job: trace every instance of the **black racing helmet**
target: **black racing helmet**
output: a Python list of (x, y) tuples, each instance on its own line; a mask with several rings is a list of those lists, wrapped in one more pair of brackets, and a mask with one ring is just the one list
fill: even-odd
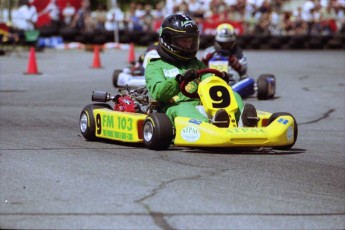
[(196, 23), (192, 18), (187, 15), (179, 14), (174, 14), (165, 18), (162, 23), (160, 28), (159, 35), (159, 52), (161, 56), (166, 58), (180, 61), (185, 62), (189, 61), (195, 58), (197, 52), (199, 48), (199, 31), (198, 27)]

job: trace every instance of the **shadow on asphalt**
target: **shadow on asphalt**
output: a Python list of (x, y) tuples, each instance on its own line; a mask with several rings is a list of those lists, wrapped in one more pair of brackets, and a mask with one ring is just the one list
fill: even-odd
[[(244, 155), (286, 155), (301, 154), (307, 151), (305, 149), (294, 148), (287, 150), (278, 150), (270, 147), (252, 148), (206, 148), (208, 147), (202, 148), (195, 148), (183, 147), (171, 145), (169, 149), (165, 150), (157, 150), (160, 151), (182, 151), (187, 153), (210, 154), (221, 154)], [(91, 142), (98, 142), (106, 144), (104, 148), (109, 148), (109, 145), (114, 146), (125, 148), (134, 148), (147, 149), (144, 143), (129, 143), (112, 140), (103, 139), (99, 139)], [(151, 151), (156, 151), (155, 149)]]
[(257, 148), (253, 149), (245, 148), (238, 148), (234, 149), (224, 148), (204, 148), (200, 149), (188, 149), (184, 150), (184, 151), (192, 153), (205, 154), (221, 154), (242, 155), (289, 155), (305, 153), (306, 149), (294, 149), (294, 148), (287, 150), (278, 150), (271, 148)]

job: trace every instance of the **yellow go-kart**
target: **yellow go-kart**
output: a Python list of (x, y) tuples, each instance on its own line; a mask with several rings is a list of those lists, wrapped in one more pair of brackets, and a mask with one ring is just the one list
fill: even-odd
[[(197, 92), (189, 93), (184, 89), (188, 82), (182, 81), (180, 89), (183, 93), (190, 97), (200, 97), (203, 112), (205, 116), (212, 117), (218, 109), (225, 109), (229, 114), (230, 122), (228, 127), (219, 127), (210, 123), (184, 117), (176, 117), (174, 127), (165, 113), (159, 113), (159, 105), (150, 99), (145, 87), (134, 89), (120, 89), (118, 94), (113, 96), (106, 92), (94, 91), (92, 95), (92, 100), (100, 103), (87, 105), (82, 111), (80, 117), (80, 131), (87, 140), (107, 139), (131, 143), (144, 143), (147, 148), (157, 150), (168, 149), (170, 145), (190, 147), (227, 148), (254, 147), (271, 147), (284, 150), (290, 149), (296, 143), (298, 132), (298, 127), (295, 118), (289, 113), (284, 112), (272, 113), (257, 110), (258, 120), (256, 127), (239, 127), (234, 115), (239, 109), (232, 88), (221, 77), (221, 72), (214, 69), (198, 70), (199, 75), (207, 73), (214, 74), (199, 83)], [(106, 103), (112, 100), (115, 104), (113, 107)]]

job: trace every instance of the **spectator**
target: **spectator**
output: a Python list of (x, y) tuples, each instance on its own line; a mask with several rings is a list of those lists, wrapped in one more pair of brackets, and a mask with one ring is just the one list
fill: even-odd
[(232, 6), (236, 6), (238, 2), (238, 0), (224, 0), (224, 1), (226, 5), (231, 7)]
[(145, 14), (146, 13), (144, 7), (145, 6), (141, 3), (136, 3), (135, 15), (139, 18), (141, 19)]
[(182, 1), (180, 5), (176, 7), (174, 13), (181, 14), (183, 14), (193, 17), (193, 15), (189, 10), (188, 4), (184, 1)]
[(96, 24), (96, 30), (100, 31), (104, 31), (105, 29), (105, 24), (107, 16), (107, 12), (106, 7), (104, 4), (99, 4), (97, 9), (91, 13), (91, 17), (92, 17)]
[(81, 31), (84, 32), (93, 33), (96, 29), (97, 26), (97, 22), (93, 19), (91, 15), (91, 11), (89, 10), (85, 12), (84, 16), (84, 20), (85, 26), (83, 30)]
[(326, 7), (322, 7), (321, 12), (322, 33), (325, 34), (331, 34), (337, 31), (335, 20), (337, 16), (333, 4), (334, 4), (333, 1), (329, 1)]
[(19, 5), (20, 5), (18, 9), (13, 10), (12, 13), (13, 26), (17, 29), (23, 31), (35, 30), (35, 23), (37, 22), (38, 16), (37, 11), (35, 6), (30, 4), (28, 0), (21, 0)]
[(261, 15), (266, 13), (270, 13), (269, 12), (271, 9), (271, 5), (269, 1), (270, 0), (264, 0), (260, 6), (259, 6), (258, 10), (261, 14)]
[(77, 30), (81, 32), (84, 32), (90, 29), (86, 27), (90, 24), (89, 20), (90, 14), (90, 5), (88, 0), (82, 0), (80, 9), (77, 12), (74, 16), (72, 21), (70, 25)]
[(343, 5), (339, 3), (335, 4), (336, 20), (337, 31), (343, 34), (345, 33), (345, 2), (344, 0)]
[(295, 29), (295, 24), (292, 18), (292, 13), (291, 11), (287, 11), (283, 13), (282, 20), (281, 25), (282, 23), (282, 35), (293, 35), (295, 34), (294, 27)]
[(232, 21), (237, 21), (241, 22), (243, 19), (241, 14), (238, 10), (236, 6), (237, 5), (231, 5), (229, 6), (228, 7), (228, 11), (226, 15), (226, 19)]
[(179, 6), (181, 4), (182, 0), (166, 0), (165, 8), (166, 10), (166, 15), (169, 15), (173, 13), (177, 6)]
[(124, 14), (122, 10), (116, 5), (108, 11), (106, 15), (105, 28), (108, 31), (120, 30), (124, 28), (124, 24), (123, 26), (124, 20)]
[(269, 28), (271, 24), (270, 17), (270, 13), (268, 12), (264, 12), (266, 13), (260, 13), (260, 16), (258, 21), (255, 26), (255, 34), (258, 35), (269, 35), (270, 33)]
[(205, 14), (205, 12), (210, 8), (211, 2), (214, 0), (200, 0), (201, 4), (201, 6), (204, 16)]
[(63, 22), (65, 26), (70, 26), (71, 22), (72, 22), (72, 18), (73, 18), (76, 12), (76, 10), (71, 4), (68, 0), (66, 3), (66, 6), (63, 8), (62, 13), (63, 18)]
[(210, 3), (210, 7), (208, 11), (206, 12), (205, 13), (205, 19), (210, 21), (215, 22), (223, 21), (226, 17), (226, 8), (227, 8), (226, 4), (222, 1), (218, 2), (212, 2)]
[(305, 1), (305, 3), (303, 5), (302, 16), (304, 21), (306, 22), (307, 26), (307, 34), (309, 35), (311, 33), (314, 22), (313, 17), (314, 12), (315, 4), (313, 0), (307, 0), (309, 1)]
[(154, 31), (158, 32), (159, 28), (161, 23), (165, 17), (166, 13), (165, 9), (165, 5), (163, 1), (161, 1), (156, 4), (154, 9), (152, 10), (152, 14), (154, 18), (153, 21), (153, 26), (152, 26)]
[(56, 4), (56, 0), (51, 0), (46, 9), (48, 11), (51, 21), (51, 26), (52, 26), (57, 29), (61, 28), (60, 27), (60, 11), (57, 5)]
[(148, 32), (153, 31), (153, 25), (154, 17), (152, 13), (152, 8), (150, 4), (145, 4), (144, 10), (145, 8), (145, 13), (141, 18), (143, 22), (143, 30)]
[(166, 13), (164, 7), (165, 5), (163, 1), (159, 1), (161, 2), (156, 3), (155, 7), (152, 11), (152, 14), (155, 20), (163, 20), (165, 17)]
[(136, 9), (137, 7), (135, 2), (131, 2), (129, 8), (129, 10), (125, 13), (124, 18), (124, 20), (125, 28), (130, 31), (142, 31), (143, 29), (143, 24), (141, 20), (136, 14)]
[(291, 24), (290, 23), (294, 25), (291, 25), (291, 30), (293, 30), (295, 35), (299, 35), (306, 34), (307, 32), (307, 25), (305, 21), (303, 19), (302, 11), (302, 7), (297, 7), (297, 9), (292, 12), (292, 14), (291, 21), (285, 22), (289, 24)]
[(202, 3), (200, 1), (196, 0), (190, 0), (188, 4), (188, 10), (193, 18), (203, 18), (204, 11), (202, 7)]
[(255, 13), (255, 6), (252, 4), (246, 3), (244, 7), (244, 32), (247, 34), (253, 34), (254, 32), (256, 22)]
[(9, 10), (3, 7), (0, 7), (0, 23), (6, 23), (6, 24), (10, 23), (9, 12)]
[(273, 8), (269, 11), (268, 15), (269, 14), (270, 25), (269, 26), (269, 34), (272, 35), (279, 35), (281, 34), (280, 21), (280, 14), (279, 9), (275, 8)]
[(316, 3), (314, 8), (311, 9), (312, 17), (312, 23), (310, 33), (311, 34), (315, 35), (316, 34), (321, 34), (322, 30), (322, 26), (321, 24), (322, 18), (321, 9), (322, 7), (320, 3)]

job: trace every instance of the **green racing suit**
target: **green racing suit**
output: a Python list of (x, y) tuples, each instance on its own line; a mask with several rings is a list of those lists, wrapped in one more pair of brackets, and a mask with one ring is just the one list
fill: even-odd
[[(175, 117), (187, 117), (198, 120), (208, 122), (208, 118), (206, 117), (197, 110), (196, 106), (201, 104), (199, 99), (190, 98), (182, 94), (179, 88), (179, 84), (175, 78), (177, 74), (182, 74), (189, 69), (195, 69), (197, 70), (207, 68), (201, 61), (195, 58), (186, 64), (181, 62), (178, 66), (169, 63), (159, 58), (150, 61), (146, 68), (145, 73), (146, 86), (151, 97), (160, 104), (160, 112), (164, 112), (169, 118), (173, 125)], [(193, 92), (197, 89), (197, 83), (192, 82), (187, 85), (186, 91)], [(241, 97), (235, 92), (237, 103), (242, 111), (243, 103)], [(212, 75), (210, 74), (205, 74), (202, 79)]]

